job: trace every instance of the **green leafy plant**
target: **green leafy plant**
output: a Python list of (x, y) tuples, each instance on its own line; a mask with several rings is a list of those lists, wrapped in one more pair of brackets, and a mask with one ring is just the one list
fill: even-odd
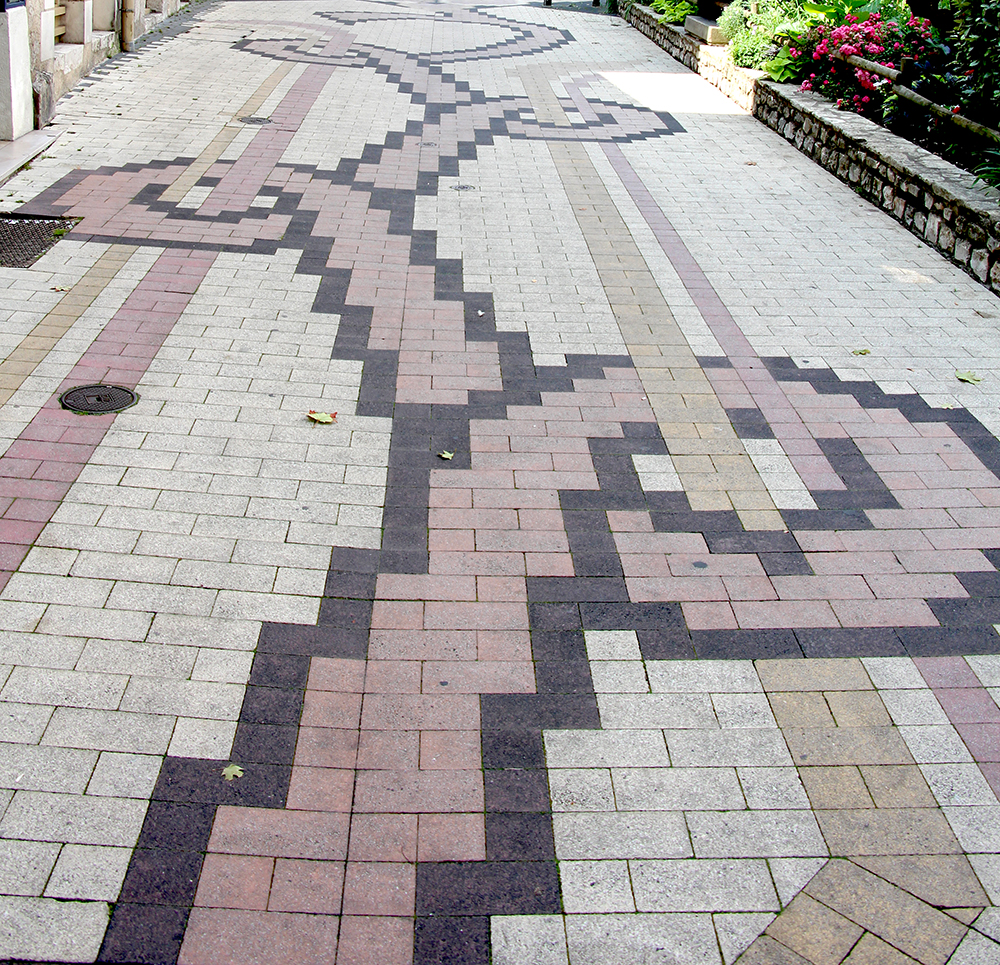
[(759, 69), (774, 56), (783, 43), (775, 38), (784, 32), (805, 26), (801, 4), (796, 0), (734, 0), (725, 9), (718, 20), (719, 27), (730, 42), (730, 53), (734, 62), (741, 67)]
[(812, 23), (831, 22), (837, 25), (845, 23), (848, 17), (852, 15), (863, 21), (871, 14), (879, 11), (881, 5), (879, 0), (834, 0), (834, 3), (826, 3), (804, 2), (802, 8)]
[(954, 58), (953, 71), (965, 73), (969, 86), (968, 113), (992, 127), (997, 127), (1000, 120), (1000, 6), (1000, 0), (969, 0), (957, 10), (954, 37)]
[(752, 30), (744, 33), (739, 37), (731, 42), (730, 51), (734, 63), (738, 66), (753, 69), (757, 69), (763, 66), (773, 52), (773, 43), (771, 37), (765, 32), (758, 30)]
[(797, 59), (791, 55), (789, 46), (785, 44), (771, 60), (765, 62), (762, 68), (769, 76), (773, 80), (783, 83), (793, 80), (799, 75), (800, 69)]
[(697, 14), (697, 5), (689, 0), (652, 0), (651, 7), (654, 11), (661, 14), (660, 22), (674, 24), (683, 23), (687, 16)]
[(994, 187), (1000, 188), (1000, 150), (994, 150), (985, 152), (983, 161), (975, 168), (976, 180), (981, 181)]

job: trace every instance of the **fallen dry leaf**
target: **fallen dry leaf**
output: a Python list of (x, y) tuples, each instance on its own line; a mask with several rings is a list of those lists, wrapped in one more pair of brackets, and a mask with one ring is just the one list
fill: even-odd
[(222, 774), (226, 781), (231, 781), (235, 778), (242, 777), (244, 772), (240, 765), (233, 763), (223, 769)]
[(454, 457), (454, 452), (444, 450), (436, 454), (441, 458), (445, 460), (452, 460)]
[(962, 382), (972, 384), (979, 384), (983, 379), (971, 371), (956, 371), (956, 378)]
[(337, 417), (337, 413), (326, 413), (313, 410), (309, 410), (308, 414), (308, 418), (313, 421), (322, 424), (329, 424), (335, 422)]

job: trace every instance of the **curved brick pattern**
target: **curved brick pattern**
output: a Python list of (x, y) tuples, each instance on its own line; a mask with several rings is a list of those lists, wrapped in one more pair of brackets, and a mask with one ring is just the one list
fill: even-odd
[[(796, 156), (619, 22), (570, 8), (357, 5), (332, 13), (299, 2), (276, 11), (256, 3), (205, 7), (166, 40), (99, 71), (64, 106), (65, 145), (11, 182), (25, 213), (82, 219), (35, 267), (3, 275), (32, 296), (6, 319), (1, 470), (5, 582), (0, 598), (0, 959), (157, 963), (542, 963), (987, 962), (998, 957), (998, 760), (1000, 463), (989, 378), (964, 409), (927, 333), (938, 325), (988, 347), (997, 302)], [(102, 378), (138, 389), (139, 405), (116, 416), (81, 419), (57, 408), (61, 388)], [(887, 361), (845, 361), (838, 320), (856, 289)], [(733, 211), (688, 192), (707, 175), (726, 187)], [(107, 108), (111, 100), (157, 104), (146, 124)], [(795, 223), (804, 184), (813, 208), (807, 230)], [(334, 424), (310, 423), (307, 411), (337, 412)]]

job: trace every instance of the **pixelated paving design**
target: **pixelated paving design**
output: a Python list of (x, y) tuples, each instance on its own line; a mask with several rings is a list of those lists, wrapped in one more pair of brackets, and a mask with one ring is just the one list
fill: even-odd
[[(574, 46), (572, 31), (482, 8), (386, 9), (375, 15), (320, 13), (299, 30), (272, 24), (230, 49), (284, 70), (243, 114), (266, 113), (272, 122), (197, 156), (72, 171), (23, 207), (24, 212), (82, 219), (70, 239), (109, 247), (100, 291), (127, 265), (129, 245), (149, 258), (140, 280), (63, 382), (111, 380), (138, 389), (185, 336), (185, 321), (237, 256), (268, 260), (287, 274), (300, 314), (321, 320), (311, 381), (338, 380), (339, 421), (325, 441), (353, 473), (311, 475), (311, 505), (285, 520), (267, 477), (304, 437), (288, 433), (262, 464), (250, 441), (233, 452), (184, 454), (191, 493), (210, 464), (264, 481), (230, 518), (291, 527), (314, 548), (308, 590), (268, 602), (263, 561), (245, 559), (225, 584), (207, 565), (170, 577), (207, 616), (257, 633), (249, 673), (218, 693), (218, 737), (159, 748), (147, 795), (101, 847), (131, 848), (107, 927), (76, 901), (99, 962), (183, 963), (280, 961), (356, 963), (726, 961), (941, 961), (992, 936), (988, 874), (969, 859), (977, 833), (949, 793), (974, 786), (976, 808), (997, 805), (995, 655), (1000, 653), (1000, 448), (972, 413), (755, 352), (631, 166), (624, 148), (686, 135), (672, 115), (608, 99), (593, 71), (551, 69), (566, 94), (491, 95), (458, 76), (463, 65), (494, 60), (516, 66)], [(490, 291), (466, 282), (464, 261), (441, 253), (437, 232), (421, 226), (420, 204), (452, 190), (482, 150), (517, 141), (542, 146), (585, 181), (597, 151), (617, 174), (725, 355), (686, 356), (727, 443), (700, 453), (682, 447), (627, 333), (593, 328), (553, 358), (534, 329), (512, 330)], [(137, 425), (120, 416), (80, 424), (48, 402), (5, 453), (5, 605), (47, 605), (41, 631), (147, 645), (197, 631), (144, 614), (143, 582), (116, 585), (132, 623), (111, 628), (97, 579), (66, 605), (22, 563), (69, 517), (59, 509), (73, 485), (87, 485), (91, 458)], [(410, 104), (406, 122), (360, 151), (319, 166), (286, 160), (328, 87), (347, 71), (373, 73)], [(18, 789), (0, 824), (3, 838), (20, 841), (73, 807), (65, 797)], [(134, 676), (116, 696), (137, 713), (176, 712)], [(154, 507), (133, 505), (92, 528), (155, 530)], [(40, 677), (17, 667), (6, 682), (3, 699), (27, 702)], [(957, 735), (951, 757), (929, 752), (924, 727)], [(337, 503), (339, 542), (314, 506)], [(599, 227), (575, 201), (580, 233), (591, 243)], [(237, 523), (177, 536), (229, 538)], [(228, 761), (244, 767), (242, 779), (218, 779)], [(753, 503), (704, 495), (748, 491)], [(612, 308), (616, 285), (600, 278)]]

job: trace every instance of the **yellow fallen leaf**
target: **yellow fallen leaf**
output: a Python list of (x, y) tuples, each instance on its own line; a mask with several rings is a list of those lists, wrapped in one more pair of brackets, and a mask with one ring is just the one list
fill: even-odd
[(243, 777), (243, 769), (237, 764), (230, 764), (223, 769), (222, 774), (226, 781), (231, 781), (235, 778)]
[(856, 349), (852, 350), (852, 354), (856, 356), (865, 356), (870, 354), (870, 349)]
[(437, 455), (441, 458), (445, 460), (452, 460), (454, 457), (454, 452), (445, 450), (438, 453)]
[(983, 379), (971, 371), (962, 372), (960, 371), (956, 371), (956, 378), (960, 381), (971, 384), (979, 384)]
[(313, 421), (322, 424), (329, 424), (336, 421), (337, 413), (326, 413), (313, 410), (309, 410), (308, 414), (308, 418)]

